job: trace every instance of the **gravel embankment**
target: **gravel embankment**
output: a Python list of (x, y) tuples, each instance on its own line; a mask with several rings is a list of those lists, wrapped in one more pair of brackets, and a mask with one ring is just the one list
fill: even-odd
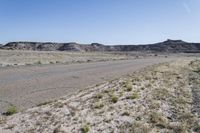
[(105, 133), (111, 132), (120, 133), (127, 133), (131, 132), (142, 133), (152, 133), (159, 132), (164, 133), (168, 132), (173, 133), (177, 133), (198, 132), (200, 128), (200, 120), (197, 114), (193, 113), (193, 93), (191, 85), (189, 83), (189, 74), (191, 70), (190, 65), (191, 60), (178, 60), (168, 63), (164, 63), (145, 68), (126, 77), (111, 81), (98, 86), (92, 87), (80, 92), (77, 94), (70, 97), (64, 97), (59, 100), (39, 106), (11, 116), (1, 118), (0, 125), (0, 131), (6, 132), (37, 132), (60, 133), (64, 132), (69, 133), (85, 132), (96, 133), (100, 132)]

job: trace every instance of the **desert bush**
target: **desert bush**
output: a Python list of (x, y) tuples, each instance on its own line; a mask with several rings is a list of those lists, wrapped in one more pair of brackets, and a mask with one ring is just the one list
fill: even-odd
[(82, 132), (85, 133), (89, 132), (90, 128), (88, 124), (84, 125), (83, 125), (81, 129)]
[(124, 83), (125, 85), (125, 86), (127, 89), (127, 91), (132, 91), (132, 83), (128, 80)]
[(12, 115), (16, 113), (17, 113), (17, 108), (14, 106), (10, 106), (4, 114), (7, 115)]
[(111, 97), (111, 101), (114, 103), (117, 103), (118, 99), (118, 97), (117, 96), (113, 94)]
[(158, 125), (164, 127), (164, 128), (168, 126), (168, 124), (167, 120), (162, 114), (155, 112), (150, 112), (149, 117), (150, 122), (153, 124)]

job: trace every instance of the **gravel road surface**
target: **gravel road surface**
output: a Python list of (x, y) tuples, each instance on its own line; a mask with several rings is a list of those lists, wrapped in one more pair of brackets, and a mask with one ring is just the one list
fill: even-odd
[(173, 60), (173, 58), (158, 58), (154, 59), (141, 59), (129, 60), (111, 61), (105, 62), (85, 63), (81, 64), (61, 65), (50, 65), (32, 66), (12, 67), (0, 68), (0, 113), (4, 112), (10, 105), (15, 105), (20, 110), (32, 107), (50, 100), (53, 100), (60, 97), (73, 94), (80, 90), (92, 85), (98, 84), (99, 83), (117, 78), (121, 76), (126, 75), (144, 67), (158, 63), (169, 61)]

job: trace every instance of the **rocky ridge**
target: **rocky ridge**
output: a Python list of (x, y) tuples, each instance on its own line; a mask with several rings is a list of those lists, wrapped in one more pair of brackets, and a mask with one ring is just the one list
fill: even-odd
[(87, 52), (100, 51), (98, 52), (107, 51), (131, 51), (150, 52), (157, 52), (176, 53), (199, 53), (200, 51), (200, 43), (191, 43), (185, 42), (181, 40), (172, 40), (168, 39), (167, 41), (162, 42), (153, 44), (141, 45), (105, 45), (97, 43), (87, 44), (80, 44), (72, 42), (70, 43), (60, 43), (44, 42), (46, 43), (38, 42), (11, 42), (6, 44), (1, 48), (5, 49), (9, 49), (16, 50), (14, 49), (27, 50), (46, 51), (72, 51)]

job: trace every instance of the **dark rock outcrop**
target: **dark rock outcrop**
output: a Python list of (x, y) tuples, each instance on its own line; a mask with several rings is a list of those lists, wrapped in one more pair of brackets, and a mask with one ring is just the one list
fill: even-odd
[(70, 43), (60, 43), (44, 42), (46, 43), (38, 42), (12, 42), (5, 44), (7, 45), (2, 46), (3, 49), (10, 49), (29, 50), (48, 51), (82, 51), (86, 52), (99, 51), (131, 51), (150, 52), (159, 52), (178, 53), (200, 53), (200, 43), (191, 43), (185, 42), (181, 40), (172, 40), (168, 39), (167, 41), (162, 42), (153, 44), (141, 45), (114, 45), (114, 46), (99, 44), (100, 43), (84, 44), (79, 44), (74, 42)]

